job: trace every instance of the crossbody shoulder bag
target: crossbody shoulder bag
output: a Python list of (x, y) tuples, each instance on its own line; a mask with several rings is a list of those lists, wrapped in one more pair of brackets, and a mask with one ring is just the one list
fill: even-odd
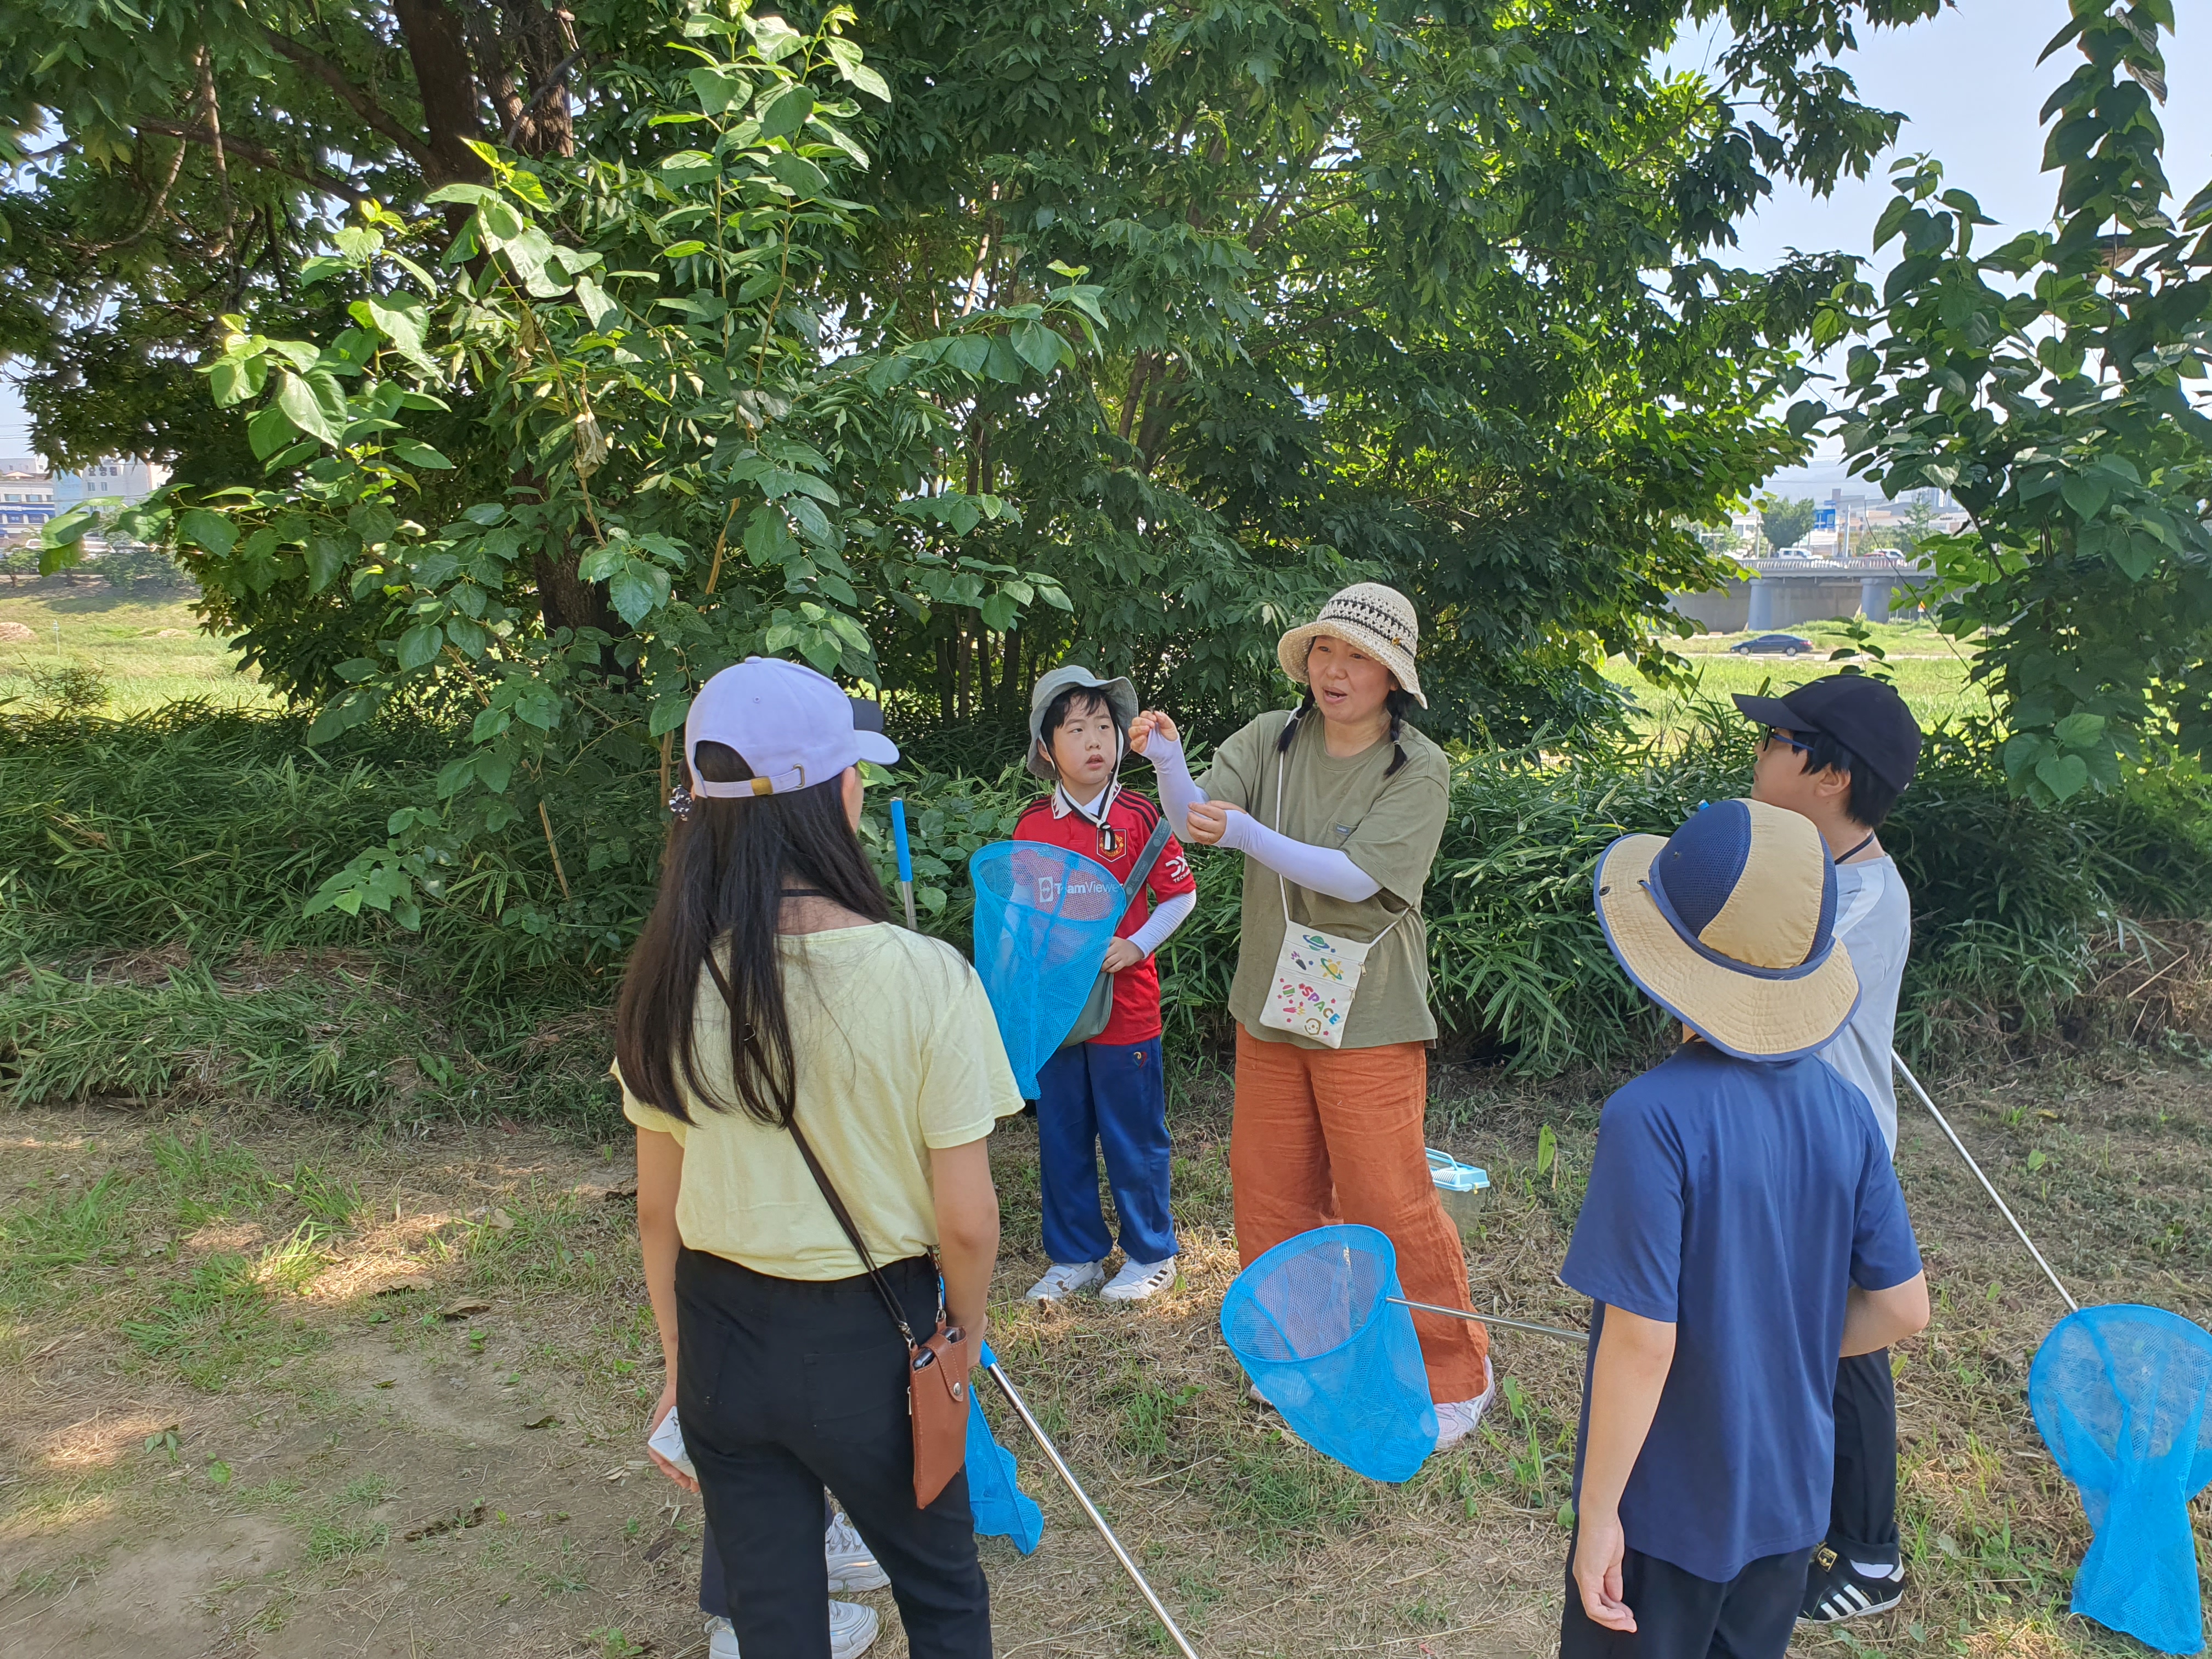
[[(1065, 1048), (1091, 1040), (1103, 1031), (1110, 1020), (1116, 975), (1100, 970), (1084, 1007), (1060, 1047)], [(1170, 828), (1164, 811), (1143, 847), (1123, 887), (1133, 906), (1169, 839)]]
[[(907, 1347), (908, 1399), (913, 1449), (913, 1487), (917, 1508), (927, 1508), (943, 1491), (964, 1464), (969, 1407), (965, 1332), (948, 1326), (941, 1275), (935, 1328), (927, 1340), (919, 1340), (842, 1199), (794, 1118), (785, 1126)], [(734, 1017), (734, 999), (725, 975), (710, 949), (706, 961), (710, 973)]]
[[(1259, 1020), (1261, 1025), (1313, 1040), (1332, 1048), (1340, 1047), (1369, 954), (1406, 917), (1403, 909), (1371, 940), (1362, 943), (1294, 922), (1288, 902), (1289, 881), (1278, 874), (1286, 929)], [(1287, 836), (1283, 816), (1283, 791), (1290, 756), (1279, 755), (1273, 830)]]

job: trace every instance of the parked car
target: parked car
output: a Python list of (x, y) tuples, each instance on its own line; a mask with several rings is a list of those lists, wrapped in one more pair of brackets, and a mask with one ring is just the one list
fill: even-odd
[(1736, 642), (1729, 648), (1735, 654), (1779, 654), (1794, 658), (1814, 648), (1811, 641), (1804, 638), (1784, 633), (1765, 633)]

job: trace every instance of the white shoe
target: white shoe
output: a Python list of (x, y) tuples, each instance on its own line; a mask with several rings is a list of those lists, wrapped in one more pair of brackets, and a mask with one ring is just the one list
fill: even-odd
[(854, 1592), (884, 1589), (890, 1583), (888, 1576), (875, 1559), (847, 1516), (839, 1511), (828, 1526), (824, 1541), (829, 1589), (834, 1592)]
[[(828, 1603), (832, 1659), (855, 1659), (872, 1644), (878, 1631), (878, 1616), (874, 1609), (865, 1605), (832, 1600)], [(705, 1626), (708, 1638), (708, 1659), (741, 1659), (738, 1640), (729, 1620), (717, 1617), (708, 1620)]]
[(1100, 1293), (1104, 1299), (1122, 1302), (1141, 1301), (1173, 1286), (1177, 1276), (1176, 1258), (1173, 1256), (1150, 1265), (1127, 1261)]
[(1053, 1302), (1072, 1295), (1095, 1291), (1105, 1280), (1102, 1262), (1095, 1261), (1073, 1264), (1054, 1263), (1026, 1293), (1026, 1299), (1035, 1302)]
[(1473, 1433), (1496, 1395), (1496, 1382), (1486, 1355), (1485, 1362), (1486, 1388), (1481, 1395), (1471, 1400), (1436, 1404), (1435, 1409), (1438, 1421), (1438, 1433), (1435, 1449), (1441, 1451), (1458, 1443)]

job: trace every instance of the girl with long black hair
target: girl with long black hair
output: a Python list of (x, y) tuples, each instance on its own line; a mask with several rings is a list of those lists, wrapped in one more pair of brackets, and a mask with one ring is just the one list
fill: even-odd
[(727, 1585), (735, 1636), (755, 1659), (831, 1659), (821, 1492), (832, 1492), (886, 1573), (915, 1659), (988, 1659), (990, 1620), (963, 1474), (924, 1508), (915, 1503), (906, 1345), (799, 1147), (801, 1130), (912, 1328), (926, 1334), (944, 1321), (966, 1333), (959, 1363), (970, 1363), (981, 1339), (1000, 1229), (985, 1137), (1022, 1104), (981, 981), (951, 947), (890, 925), (883, 890), (858, 841), (861, 760), (896, 761), (897, 751), (831, 681), (798, 664), (754, 658), (717, 674), (695, 699), (684, 728), (690, 783), (669, 838), (657, 902), (631, 959), (618, 1010), (617, 1059), (626, 1114), (637, 1127), (640, 1222), (647, 1285), (668, 1370), (652, 1425), (676, 1406)]

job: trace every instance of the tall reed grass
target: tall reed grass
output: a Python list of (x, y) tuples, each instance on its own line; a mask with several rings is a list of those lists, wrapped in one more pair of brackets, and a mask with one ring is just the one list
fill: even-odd
[[(423, 802), (453, 744), (435, 727), (368, 729), (317, 753), (293, 720), (185, 707), (135, 720), (0, 720), (0, 951), (16, 968), (0, 986), (0, 1089), (17, 1099), (158, 1089), (178, 1070), (158, 1049), (194, 1057), (188, 1070), (268, 1093), (301, 1088), (353, 1107), (376, 1091), (338, 1079), (338, 1051), (356, 1044), (370, 1073), (410, 1056), (410, 1028), (363, 1012), (379, 998), (415, 998), (457, 1052), (536, 1064), (529, 1032), (562, 1023), (594, 1042), (628, 943), (650, 897), (632, 872), (569, 871), (580, 902), (607, 919), (599, 945), (556, 963), (502, 920), (501, 894), (520, 882), (546, 890), (555, 878), (534, 823), (455, 878), (416, 935), (376, 918), (303, 915), (303, 901), (405, 806)], [(1455, 1048), (1536, 1075), (1623, 1064), (1665, 1038), (1664, 1023), (1613, 966), (1590, 911), (1595, 859), (1619, 834), (1671, 830), (1700, 804), (1748, 788), (1751, 729), (1720, 714), (1686, 737), (1461, 756), (1425, 908), (1436, 1011)], [(2201, 780), (2161, 774), (2125, 793), (2044, 811), (2010, 799), (1984, 759), (1939, 738), (1884, 834), (1914, 896), (1916, 936), (1899, 1031), (1908, 1051), (2060, 1030), (2132, 918), (2212, 916), (2212, 811)], [(964, 945), (970, 920), (964, 864), (975, 848), (1004, 836), (1037, 787), (1008, 763), (988, 776), (904, 768), (892, 781), (908, 800), (927, 928)], [(1170, 1039), (1184, 1050), (1222, 1042), (1237, 951), (1241, 859), (1200, 854), (1199, 909), (1161, 953)], [(312, 1017), (298, 982), (250, 1010), (238, 959), (340, 950), (376, 959), (378, 993), (345, 995)], [(153, 952), (174, 964), (167, 988), (115, 984), (114, 963)], [(884, 791), (874, 792), (864, 829), (887, 880), (892, 869)], [(424, 1052), (415, 1070), (442, 1077), (448, 1062)]]

